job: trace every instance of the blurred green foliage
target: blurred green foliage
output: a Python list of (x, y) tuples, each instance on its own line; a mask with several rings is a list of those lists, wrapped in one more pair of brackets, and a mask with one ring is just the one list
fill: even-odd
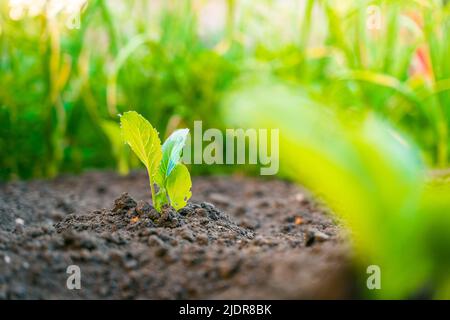
[[(225, 0), (209, 1), (118, 1), (90, 0), (81, 15), (80, 29), (68, 29), (63, 18), (49, 19), (44, 14), (12, 20), (9, 1), (1, 1), (0, 11), (0, 179), (50, 177), (62, 172), (79, 172), (85, 168), (116, 167), (121, 173), (139, 164), (134, 157), (122, 157), (117, 150), (120, 142), (112, 127), (118, 121), (117, 114), (129, 110), (136, 110), (151, 121), (164, 137), (178, 127), (190, 127), (195, 119), (202, 119), (205, 127), (216, 127), (222, 129), (226, 126), (218, 111), (223, 97), (240, 76), (268, 72), (278, 79), (298, 84), (311, 100), (343, 113), (362, 113), (371, 109), (414, 139), (428, 165), (447, 168), (449, 159), (450, 65), (448, 58), (450, 51), (450, 7), (440, 0), (410, 1), (302, 0), (280, 1)], [(218, 169), (205, 166), (194, 166), (193, 173), (203, 173)], [(215, 10), (209, 10), (213, 3), (219, 4)]]
[(48, 19), (44, 16), (26, 17), (18, 21), (10, 20), (8, 3), (2, 1), (0, 15), (0, 120), (0, 179), (42, 177), (52, 177), (61, 172), (79, 172), (84, 168), (115, 166), (122, 174), (139, 162), (119, 152), (121, 140), (118, 129), (118, 114), (131, 109), (136, 110), (151, 120), (164, 137), (178, 126), (192, 123), (194, 119), (202, 119), (206, 126), (223, 128), (216, 111), (222, 93), (237, 73), (237, 58), (218, 54), (211, 45), (202, 41), (197, 32), (195, 11), (189, 1), (161, 8), (158, 16), (150, 20), (147, 0), (134, 4), (122, 3), (127, 9), (137, 7), (132, 21), (118, 9), (111, 8), (107, 0), (91, 0), (81, 17), (80, 29), (67, 30), (64, 21)]
[[(231, 124), (245, 126), (255, 126), (259, 128), (276, 128), (280, 130), (280, 162), (282, 174), (304, 185), (325, 201), (349, 228), (360, 270), (361, 289), (369, 296), (394, 299), (419, 297), (450, 298), (450, 279), (448, 271), (450, 267), (450, 197), (450, 183), (429, 178), (418, 149), (415, 144), (399, 134), (394, 128), (372, 112), (366, 115), (338, 114), (319, 104), (311, 102), (296, 85), (282, 83), (260, 76), (257, 80), (246, 79), (246, 85), (238, 87), (226, 100), (224, 110)], [(367, 278), (366, 268), (371, 265), (379, 266), (381, 271), (381, 290), (368, 290), (365, 283)], [(239, 111), (240, 117), (233, 116)]]

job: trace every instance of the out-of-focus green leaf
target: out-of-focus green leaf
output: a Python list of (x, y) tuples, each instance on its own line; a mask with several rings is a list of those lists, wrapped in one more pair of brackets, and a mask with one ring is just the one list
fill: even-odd
[[(224, 105), (230, 124), (251, 127), (280, 129), (280, 167), (285, 174), (308, 187), (325, 200), (343, 220), (350, 229), (363, 277), (365, 282), (365, 268), (372, 264), (380, 266), (382, 274), (382, 289), (366, 293), (386, 298), (402, 298), (411, 296), (420, 291), (430, 282), (437, 287), (434, 270), (439, 266), (449, 267), (449, 263), (437, 248), (439, 243), (441, 250), (450, 251), (448, 237), (445, 233), (449, 226), (433, 229), (427, 225), (449, 220), (448, 210), (450, 206), (448, 201), (439, 206), (434, 218), (426, 216), (431, 212), (427, 207), (432, 201), (423, 200), (428, 194), (425, 177), (426, 169), (414, 144), (385, 122), (373, 115), (358, 117), (337, 115), (324, 107), (308, 100), (297, 88), (277, 82), (268, 81), (238, 89), (228, 97)], [(442, 278), (445, 274), (442, 268), (440, 274)], [(436, 240), (428, 241), (432, 235)], [(433, 249), (429, 247), (434, 242)]]

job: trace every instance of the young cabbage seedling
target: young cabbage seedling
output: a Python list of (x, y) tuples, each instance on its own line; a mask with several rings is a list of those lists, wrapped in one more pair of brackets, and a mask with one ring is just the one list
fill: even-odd
[[(174, 132), (165, 142), (162, 146), (158, 133), (146, 119), (136, 112), (130, 111), (124, 113), (120, 119), (122, 135), (125, 143), (128, 144), (147, 169), (151, 191), (153, 204), (159, 212), (164, 205), (170, 205), (178, 210), (186, 206), (188, 200), (191, 196), (191, 188), (192, 184), (189, 172), (185, 165), (180, 162), (181, 155), (189, 130), (187, 129), (181, 129)], [(155, 183), (158, 187), (158, 191), (155, 193)]]

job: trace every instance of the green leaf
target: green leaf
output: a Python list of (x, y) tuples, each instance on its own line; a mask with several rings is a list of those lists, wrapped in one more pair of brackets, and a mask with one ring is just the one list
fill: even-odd
[(146, 119), (136, 112), (132, 111), (124, 113), (120, 118), (123, 139), (131, 148), (133, 151), (147, 168), (150, 178), (154, 178), (158, 170), (162, 157), (162, 151), (161, 144), (158, 133)]
[(133, 151), (144, 164), (147, 168), (153, 203), (157, 209), (163, 205), (158, 202), (158, 200), (155, 195), (154, 184), (154, 179), (158, 172), (158, 171), (162, 157), (162, 148), (158, 133), (146, 119), (136, 112), (130, 111), (123, 114), (120, 120), (123, 139), (129, 145)]
[(163, 155), (159, 172), (161, 176), (158, 178), (166, 179), (171, 173), (180, 160), (183, 147), (184, 147), (188, 133), (189, 133), (189, 129), (180, 129), (172, 133), (167, 140), (163, 143), (162, 149)]
[(166, 183), (166, 187), (170, 200), (172, 206), (177, 210), (178, 210), (186, 206), (187, 202), (191, 196), (191, 190), (192, 184), (189, 172), (185, 165), (179, 163), (175, 165), (175, 166), (168, 177)]

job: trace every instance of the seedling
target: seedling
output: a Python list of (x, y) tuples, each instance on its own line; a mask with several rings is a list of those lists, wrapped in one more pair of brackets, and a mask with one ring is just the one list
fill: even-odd
[[(151, 191), (152, 200), (156, 210), (160, 211), (164, 205), (170, 205), (178, 210), (186, 206), (188, 200), (191, 196), (191, 188), (192, 184), (189, 172), (185, 165), (180, 162), (181, 155), (189, 130), (187, 129), (181, 129), (172, 133), (162, 146), (157, 130), (142, 116), (134, 111), (124, 112), (120, 119), (122, 136), (125, 143), (128, 144), (147, 169)], [(159, 186), (157, 192), (155, 190), (155, 185)]]

